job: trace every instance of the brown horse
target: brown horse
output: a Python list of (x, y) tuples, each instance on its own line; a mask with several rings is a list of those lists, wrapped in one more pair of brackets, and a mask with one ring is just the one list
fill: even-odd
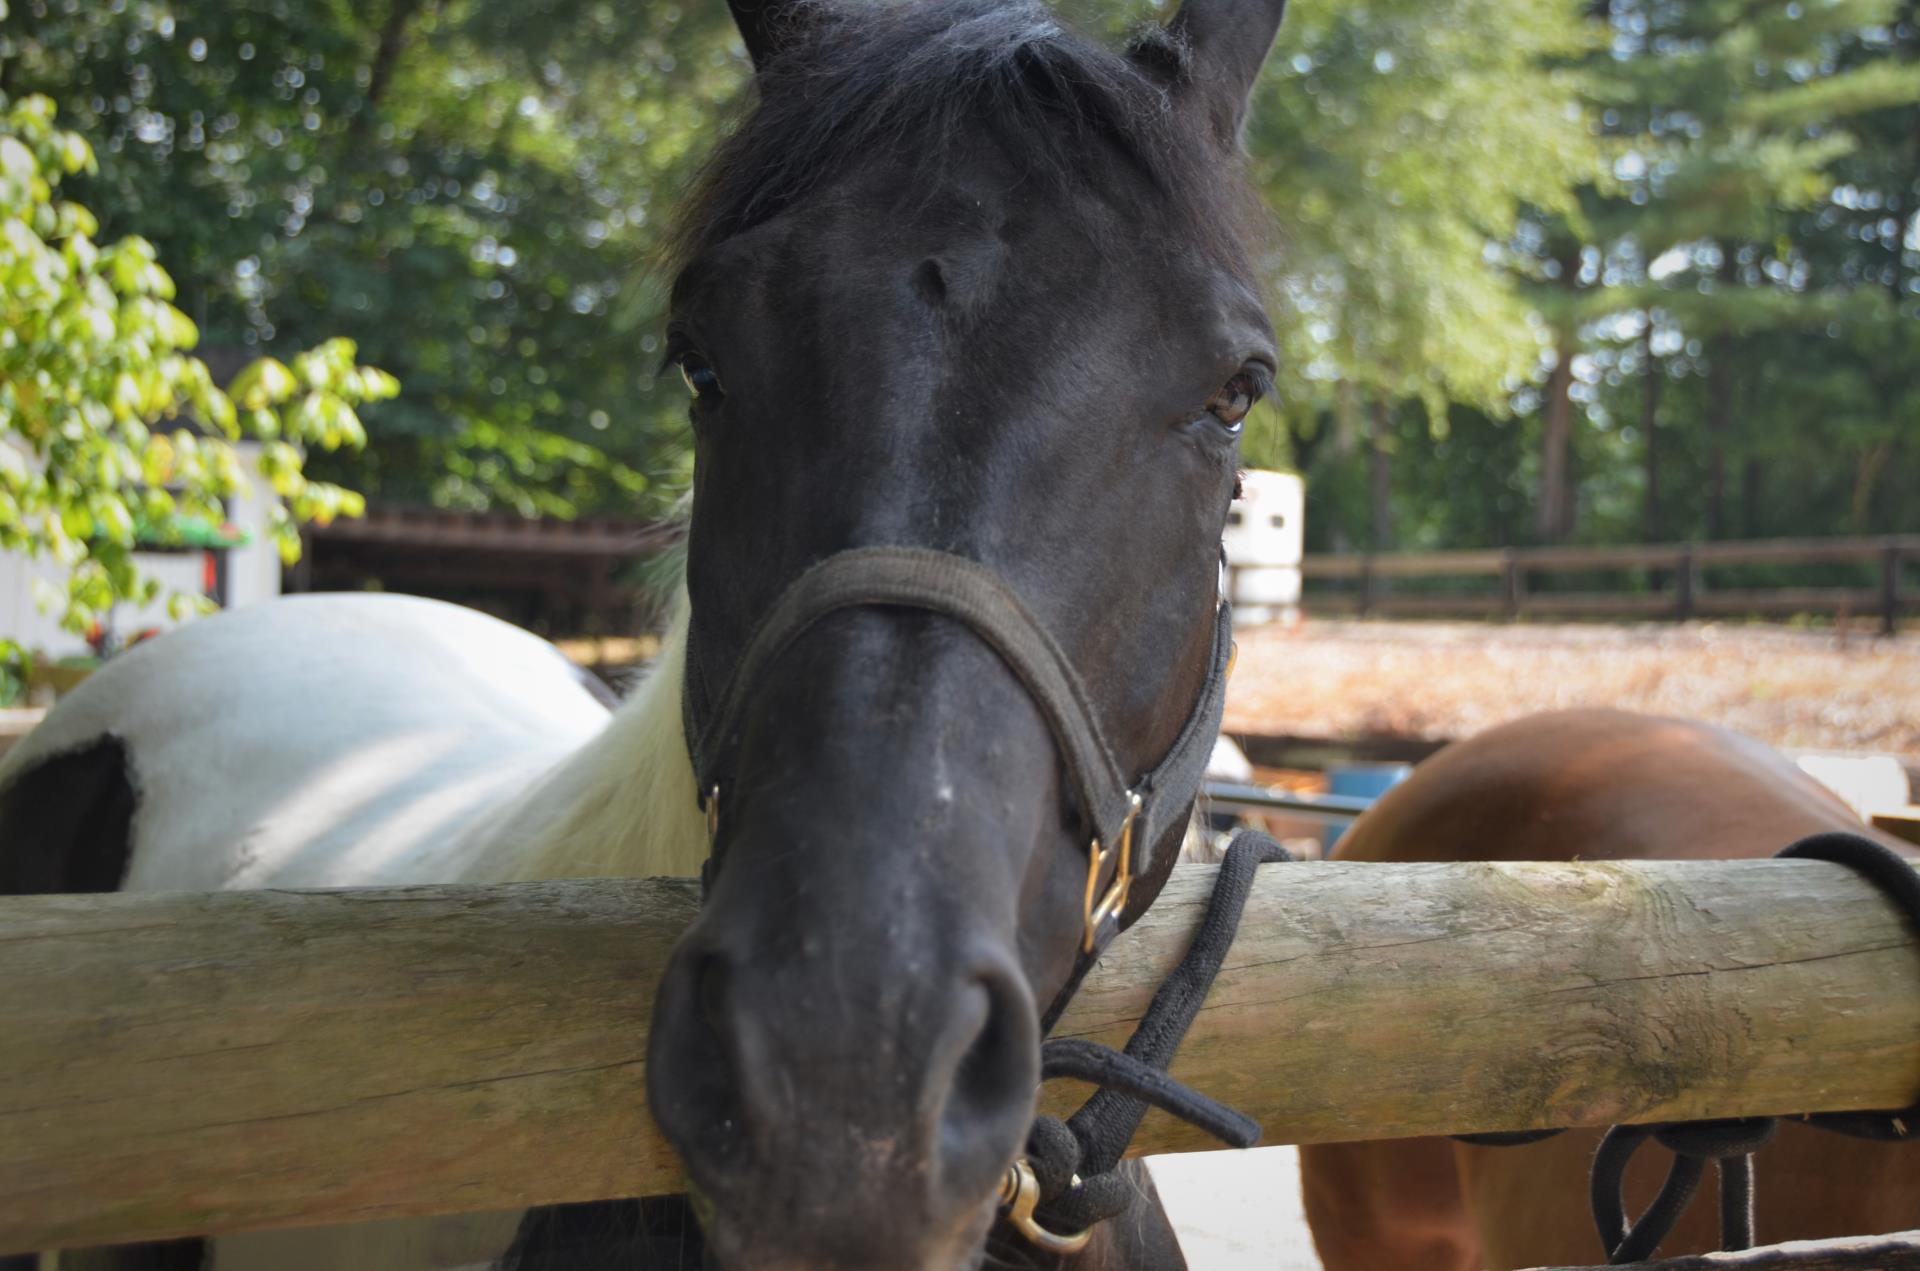
[[(1863, 826), (1848, 807), (1774, 751), (1745, 738), (1694, 723), (1606, 711), (1573, 711), (1535, 716), (1488, 731), (1440, 752), (1363, 816), (1340, 843), (1343, 860), (1398, 861), (1686, 858), (1715, 859), (1767, 856), (1805, 835), (1844, 828), (1900, 849), (1906, 846)], [(1433, 1138), (1303, 1148), (1306, 1211), (1327, 1271), (1453, 1271), (1604, 1262), (1588, 1207), (1586, 1174), (1601, 1131), (1575, 1131), (1528, 1147), (1486, 1148)], [(1863, 1142), (1786, 1123), (1755, 1160), (1756, 1236), (1761, 1243), (1884, 1232), (1920, 1226), (1920, 1146)], [(1701, 1196), (1659, 1250), (1662, 1257), (1716, 1249), (1717, 1219), (1710, 1194)], [(1643, 1151), (1628, 1172), (1628, 1208), (1638, 1214), (1651, 1199), (1665, 1170), (1664, 1152)]]

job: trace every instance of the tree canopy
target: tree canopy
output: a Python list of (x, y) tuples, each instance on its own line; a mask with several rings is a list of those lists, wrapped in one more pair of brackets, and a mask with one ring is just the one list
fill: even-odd
[[(1900, 491), (1920, 481), (1920, 227), (1920, 23), (1912, 0), (1380, 0), (1335, 6), (1296, 0), (1259, 90), (1246, 145), (1274, 230), (1263, 261), (1285, 356), (1278, 395), (1249, 428), (1248, 460), (1306, 472), (1312, 544), (1430, 546), (1879, 530), (1920, 525)], [(554, 514), (664, 511), (684, 489), (689, 461), (681, 391), (659, 380), (662, 221), (747, 83), (747, 66), (723, 5), (591, 0), (214, 0), (191, 7), (163, 0), (17, 0), (0, 25), (0, 94), (45, 94), (100, 156), (73, 184), (108, 236), (143, 235), (178, 282), (176, 304), (213, 342), (278, 355), (339, 335), (402, 381), (402, 393), (369, 413), (363, 452), (314, 458), (315, 472), (381, 499)], [(1173, 0), (1059, 0), (1073, 18), (1110, 30), (1164, 17)]]
[[(1499, 162), (1459, 163), (1434, 151), (1433, 175), (1518, 205), (1511, 230), (1487, 226), (1484, 259), (1544, 337), (1538, 364), (1483, 394), (1450, 382), (1444, 404), (1402, 385), (1363, 443), (1354, 424), (1321, 449), (1309, 399), (1282, 402), (1297, 460), (1309, 474), (1309, 534), (1317, 545), (1449, 546), (1867, 532), (1920, 527), (1903, 491), (1920, 479), (1920, 407), (1909, 368), (1920, 363), (1920, 26), (1912, 0), (1832, 0), (1759, 6), (1728, 0), (1616, 0), (1540, 6), (1542, 21), (1576, 28), (1528, 58), (1536, 77), (1519, 96), (1579, 114), (1585, 144), (1559, 142), (1566, 197), (1551, 200), (1509, 178)], [(1483, 299), (1480, 311), (1453, 310), (1469, 341), (1494, 349), (1500, 306)], [(1480, 134), (1539, 172), (1525, 145), (1547, 135), (1536, 119), (1518, 140), (1485, 123)], [(1384, 266), (1390, 275), (1433, 273), (1434, 252), (1405, 251)], [(1333, 377), (1344, 391), (1365, 394), (1368, 377), (1347, 363)], [(1472, 366), (1474, 357), (1435, 352), (1413, 363)], [(1503, 33), (1497, 13), (1475, 27), (1484, 39)], [(1376, 185), (1374, 200), (1397, 202), (1396, 190)]]

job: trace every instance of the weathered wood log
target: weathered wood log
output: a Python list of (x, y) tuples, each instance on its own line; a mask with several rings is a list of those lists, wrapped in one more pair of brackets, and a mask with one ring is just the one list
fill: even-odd
[[(697, 908), (691, 883), (618, 880), (399, 890), (9, 898), (0, 901), (0, 1252), (213, 1231), (320, 1224), (653, 1193), (678, 1187), (678, 1166), (646, 1115), (642, 1077), (653, 986), (672, 942)], [(1259, 1117), (1273, 1143), (1907, 1105), (1920, 1090), (1920, 945), (1888, 902), (1843, 868), (1818, 862), (1624, 864), (1283, 865), (1262, 870), (1239, 942), (1176, 1068), (1181, 1077)], [(1141, 927), (1115, 944), (1059, 1029), (1120, 1045), (1184, 945), (1213, 882), (1210, 867), (1183, 867)], [(1206, 1146), (1192, 1132), (1152, 1117), (1137, 1144), (1153, 1152)], [(1061, 1087), (1045, 1100), (1059, 1108), (1083, 1093)]]
[(1688, 1256), (1664, 1260), (1607, 1266), (1539, 1268), (1535, 1271), (1920, 1271), (1920, 1230), (1886, 1236), (1838, 1240), (1788, 1242), (1735, 1253)]

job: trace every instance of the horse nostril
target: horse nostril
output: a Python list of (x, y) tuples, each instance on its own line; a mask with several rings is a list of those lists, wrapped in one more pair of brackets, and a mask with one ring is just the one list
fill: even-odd
[(683, 1155), (697, 1157), (710, 1164), (738, 1162), (747, 1150), (747, 1130), (738, 1083), (741, 1062), (737, 1021), (733, 1017), (735, 1002), (734, 969), (727, 955), (715, 949), (691, 946), (678, 953), (663, 977), (649, 1040), (647, 1075), (650, 1102), (660, 1127)]
[(974, 991), (985, 997), (984, 1019), (971, 1043), (961, 1057), (954, 1076), (952, 1098), (975, 1105), (991, 1103), (1009, 1093), (1009, 1066), (1005, 1061), (1007, 1046), (1004, 1014), (995, 1008), (991, 989), (976, 987)]
[(971, 1010), (957, 1010), (956, 1036), (968, 1038), (958, 1056), (941, 1109), (939, 1131), (942, 1182), (952, 1191), (986, 1190), (999, 1175), (1025, 1135), (1032, 1111), (1038, 1076), (1038, 1025), (1032, 1001), (1021, 976), (996, 967), (980, 973), (967, 988), (963, 997), (972, 998)]

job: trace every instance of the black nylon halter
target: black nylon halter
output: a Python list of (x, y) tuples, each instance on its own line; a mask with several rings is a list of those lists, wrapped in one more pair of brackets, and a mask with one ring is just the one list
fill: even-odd
[[(1018, 677), (1046, 721), (1076, 792), (1097, 852), (1112, 849), (1132, 834), (1131, 875), (1136, 879), (1152, 872), (1175, 827), (1182, 825), (1201, 786), (1222, 715), (1233, 650), (1230, 606), (1222, 598), (1216, 611), (1212, 661), (1195, 706), (1163, 760), (1136, 781), (1129, 782), (1099, 724), (1084, 683), (1058, 643), (999, 576), (979, 562), (947, 552), (918, 547), (880, 546), (844, 550), (812, 566), (784, 591), (752, 637), (716, 702), (689, 641), (682, 714), (702, 807), (712, 823), (718, 812), (712, 800), (731, 783), (745, 710), (761, 678), (790, 644), (819, 620), (843, 609), (875, 606), (923, 609), (955, 619), (983, 640)], [(1120, 927), (1123, 914), (1116, 907), (1090, 929), (1091, 950), (1064, 991), (1068, 992)]]

